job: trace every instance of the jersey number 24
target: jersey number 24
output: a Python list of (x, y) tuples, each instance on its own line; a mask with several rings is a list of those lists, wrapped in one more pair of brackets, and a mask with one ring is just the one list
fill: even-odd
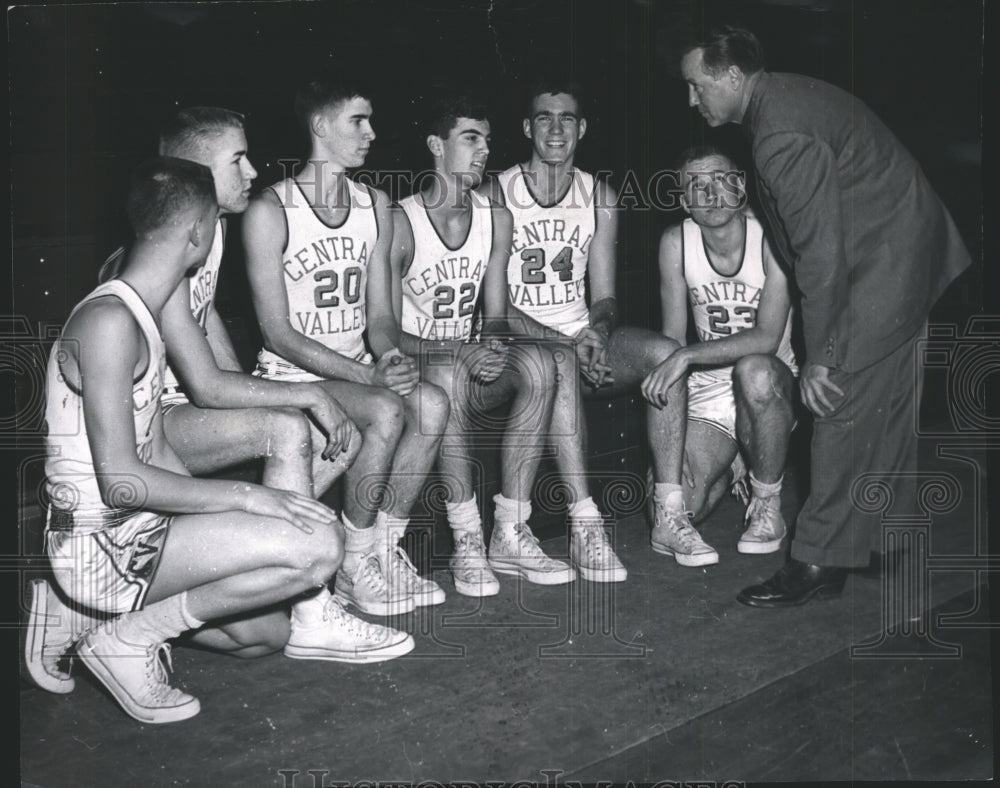
[[(531, 248), (522, 251), (521, 258), (523, 262), (521, 268), (522, 280), (523, 284), (544, 284), (546, 280), (546, 274), (544, 270), (546, 259), (544, 248)], [(572, 277), (572, 247), (566, 246), (551, 260), (551, 267), (554, 272), (558, 273), (560, 281), (570, 281)]]

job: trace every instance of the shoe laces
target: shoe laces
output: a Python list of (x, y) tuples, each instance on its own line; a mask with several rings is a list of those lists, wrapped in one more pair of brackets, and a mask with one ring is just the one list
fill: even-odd
[(778, 501), (778, 497), (775, 495), (772, 496), (760, 497), (755, 496), (751, 499), (746, 511), (745, 518), (745, 523), (750, 525), (752, 521), (759, 525), (763, 519), (764, 524), (770, 525), (779, 510)]
[(703, 541), (696, 530), (689, 520), (694, 516), (692, 511), (668, 509), (664, 506), (661, 510), (664, 526), (675, 535), (683, 545), (688, 546), (699, 544)]
[(519, 522), (514, 525), (514, 532), (520, 555), (523, 556), (527, 555), (531, 557), (546, 557), (540, 546), (539, 540), (532, 532), (526, 523)]
[(371, 623), (349, 613), (346, 608), (344, 601), (335, 596), (331, 596), (323, 607), (323, 619), (327, 622), (333, 622), (350, 634), (366, 640), (383, 641), (387, 639), (388, 628), (380, 625)]
[(420, 584), (422, 580), (415, 566), (409, 558), (405, 551), (401, 546), (398, 545), (388, 552), (390, 571), (394, 571), (397, 577), (402, 579), (408, 592), (411, 591)]
[(387, 581), (380, 561), (373, 553), (369, 553), (361, 562), (355, 576), (355, 584), (359, 579), (368, 586), (378, 594), (385, 592), (387, 585)]
[(588, 558), (600, 561), (605, 558), (605, 553), (610, 551), (610, 544), (600, 521), (596, 521), (582, 526), (576, 530), (585, 552)]
[(173, 671), (171, 646), (166, 642), (150, 645), (146, 651), (145, 675), (150, 696), (154, 699), (160, 701), (175, 700), (181, 691), (169, 685), (169, 673)]
[(735, 497), (745, 506), (749, 504), (751, 500), (751, 494), (749, 481), (747, 476), (744, 476), (733, 483), (730, 489), (731, 494)]
[(478, 559), (485, 563), (486, 558), (485, 547), (480, 533), (476, 531), (465, 531), (454, 537), (454, 550), (456, 557), (465, 560)]

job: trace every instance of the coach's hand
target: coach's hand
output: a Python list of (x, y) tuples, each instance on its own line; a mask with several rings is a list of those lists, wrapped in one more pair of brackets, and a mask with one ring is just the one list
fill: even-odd
[(656, 367), (644, 380), (641, 385), (641, 390), (644, 397), (650, 404), (659, 409), (667, 405), (669, 389), (684, 378), (691, 363), (684, 347), (678, 349)]
[(419, 378), (419, 373), (416, 362), (410, 357), (395, 349), (383, 355), (375, 365), (374, 376), (374, 383), (388, 388), (400, 396), (406, 396), (416, 388)]
[(575, 337), (577, 355), (581, 364), (581, 372), (590, 383), (596, 387), (614, 382), (610, 375), (611, 369), (607, 361), (607, 338), (604, 334), (590, 326), (586, 326), (579, 331)]
[(327, 435), (327, 444), (322, 454), (324, 460), (335, 459), (337, 454), (348, 450), (351, 442), (352, 434), (356, 431), (352, 422), (346, 413), (332, 396), (322, 388), (318, 387), (322, 395), (320, 400), (314, 405), (307, 408), (320, 429)]
[(243, 500), (243, 510), (249, 513), (284, 520), (308, 534), (314, 533), (314, 525), (326, 525), (337, 522), (337, 515), (325, 505), (314, 499), (295, 492), (270, 488), (255, 484), (249, 485)]
[(831, 396), (844, 397), (843, 391), (829, 379), (830, 368), (817, 364), (807, 364), (801, 372), (800, 381), (801, 400), (811, 412), (819, 417), (825, 415), (835, 410), (830, 398)]

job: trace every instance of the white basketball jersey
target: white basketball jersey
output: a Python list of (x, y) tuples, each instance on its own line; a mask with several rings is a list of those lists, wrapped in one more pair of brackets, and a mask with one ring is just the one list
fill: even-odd
[(586, 301), (586, 279), (589, 250), (596, 228), (596, 204), (594, 177), (576, 169), (569, 188), (554, 205), (546, 207), (538, 204), (529, 191), (527, 181), (530, 177), (518, 164), (497, 176), (507, 207), (513, 215), (513, 243), (507, 271), (509, 300), (511, 304), (540, 323), (571, 337), (589, 324), (589, 313)]
[[(64, 348), (64, 339), (56, 341), (49, 359), (47, 370), (46, 420), (47, 426), (46, 492), (51, 505), (56, 508), (74, 511), (74, 521), (83, 528), (100, 528), (105, 514), (121, 515), (104, 505), (98, 488), (83, 410), (82, 393), (75, 382), (71, 384), (64, 376), (61, 364), (68, 364), (68, 354)], [(71, 316), (84, 304), (104, 296), (118, 297), (129, 309), (140, 328), (148, 349), (149, 364), (143, 374), (132, 386), (132, 404), (138, 457), (145, 463), (151, 462), (153, 451), (153, 423), (159, 415), (165, 365), (164, 345), (156, 324), (146, 305), (130, 286), (120, 280), (113, 280), (98, 287), (76, 306)], [(134, 497), (138, 508), (142, 506), (143, 492), (136, 488)], [(79, 371), (74, 376), (79, 381)]]
[[(203, 330), (207, 329), (207, 317), (209, 309), (214, 302), (223, 255), (224, 241), (221, 219), (216, 222), (215, 234), (212, 247), (204, 265), (192, 276), (188, 278), (190, 306), (193, 316)], [(172, 369), (167, 365), (164, 377), (164, 389), (184, 390)], [(105, 260), (102, 269), (116, 262), (120, 265), (122, 257), (127, 253), (125, 247), (120, 247)]]
[(472, 212), (468, 233), (463, 243), (453, 250), (444, 242), (431, 222), (420, 194), (415, 194), (402, 200), (400, 206), (408, 218), (413, 236), (413, 261), (402, 277), (402, 331), (424, 339), (469, 341), (472, 333), (472, 317), (492, 247), (492, 214), (490, 206), (482, 196), (471, 192)]
[[(763, 247), (764, 237), (761, 225), (755, 218), (747, 216), (743, 260), (737, 271), (729, 277), (715, 270), (708, 257), (700, 228), (691, 218), (686, 219), (682, 226), (683, 269), (695, 326), (699, 341), (709, 341), (729, 336), (755, 326), (762, 291), (766, 277), (763, 260)], [(792, 318), (790, 311), (776, 355), (797, 375), (797, 368), (790, 341)], [(731, 379), (732, 366), (705, 371), (721, 378)]]
[[(338, 227), (331, 227), (317, 216), (295, 179), (287, 179), (271, 187), (284, 209), (288, 235), (282, 258), (284, 281), (287, 293), (289, 320), (293, 328), (306, 336), (351, 359), (362, 360), (366, 355), (363, 333), (366, 327), (365, 299), (368, 261), (378, 234), (373, 194), (366, 188), (348, 180), (349, 206), (347, 217)], [(265, 365), (273, 362), (296, 366), (265, 348), (258, 355), (258, 364)]]

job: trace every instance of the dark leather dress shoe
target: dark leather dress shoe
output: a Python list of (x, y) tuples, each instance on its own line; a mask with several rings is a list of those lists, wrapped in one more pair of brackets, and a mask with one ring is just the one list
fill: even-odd
[(823, 567), (789, 559), (787, 563), (771, 578), (763, 583), (745, 588), (736, 596), (739, 603), (755, 607), (788, 607), (804, 604), (813, 597), (824, 598), (839, 596), (846, 580), (847, 570), (839, 567)]

